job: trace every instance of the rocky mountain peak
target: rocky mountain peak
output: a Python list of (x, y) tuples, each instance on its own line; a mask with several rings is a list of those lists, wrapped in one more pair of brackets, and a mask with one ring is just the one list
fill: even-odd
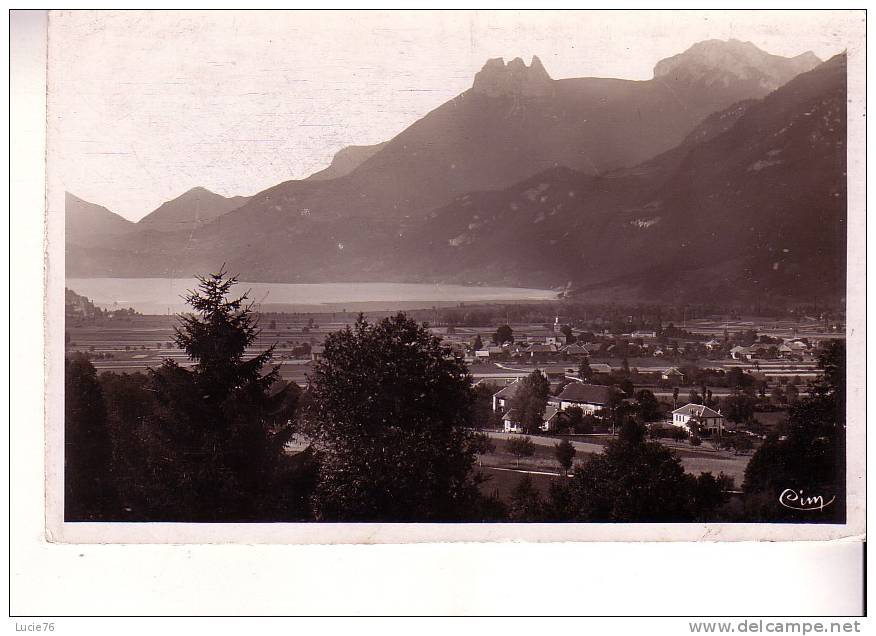
[(822, 62), (810, 51), (791, 58), (770, 54), (760, 49), (752, 43), (731, 39), (726, 41), (713, 39), (697, 43), (682, 53), (660, 61), (654, 68), (654, 77), (694, 83), (701, 83), (710, 86), (722, 84), (726, 86), (735, 81), (754, 81), (767, 91), (774, 90), (802, 72), (808, 71)]
[(506, 64), (503, 58), (495, 58), (488, 60), (475, 77), (472, 90), (492, 97), (507, 95), (534, 96), (545, 95), (550, 91), (553, 81), (537, 56), (533, 56), (529, 66), (519, 57), (515, 58)]

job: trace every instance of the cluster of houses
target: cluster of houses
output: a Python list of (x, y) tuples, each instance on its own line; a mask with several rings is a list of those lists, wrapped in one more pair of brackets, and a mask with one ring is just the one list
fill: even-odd
[[(815, 350), (806, 341), (799, 339), (786, 339), (780, 344), (756, 343), (749, 346), (735, 346), (729, 350), (730, 357), (736, 360), (749, 360), (773, 358), (792, 359), (800, 359), (814, 355)], [(708, 349), (711, 343), (717, 341), (711, 341), (705, 345)]]
[[(594, 356), (612, 356), (618, 347), (617, 343), (598, 342), (562, 344), (562, 338), (549, 336), (534, 342), (523, 342), (507, 343), (501, 346), (486, 346), (480, 349), (464, 352), (469, 361), (487, 361), (491, 359), (504, 358), (581, 360)], [(735, 346), (728, 350), (729, 357), (735, 360), (747, 360), (776, 358), (785, 359), (803, 359), (815, 355), (816, 349), (801, 339), (788, 339), (779, 344), (755, 343), (749, 346)], [(690, 345), (682, 343), (671, 346), (645, 342), (639, 344), (635, 342), (626, 342), (624, 352), (629, 357), (667, 357), (675, 355), (685, 355)], [(707, 351), (719, 352), (725, 349), (726, 342), (713, 339), (702, 344)]]
[(582, 360), (601, 351), (602, 344), (596, 343), (579, 344), (575, 343), (563, 345), (559, 343), (555, 337), (547, 337), (543, 342), (518, 342), (501, 346), (489, 346), (473, 351), (473, 360), (486, 360), (499, 357), (528, 358), (550, 358), (554, 357), (560, 359)]
[(475, 349), (461, 339), (444, 338), (471, 362), (487, 361), (499, 359), (580, 360), (594, 357), (621, 355), (629, 357), (664, 357), (683, 356), (692, 351), (702, 355), (709, 352), (722, 353), (736, 360), (747, 360), (772, 358), (801, 359), (815, 355), (816, 349), (804, 338), (787, 338), (768, 343), (756, 342), (748, 346), (731, 346), (732, 340), (713, 338), (707, 341), (684, 342), (672, 341), (668, 343), (653, 330), (638, 330), (618, 336), (604, 332), (594, 335), (594, 342), (567, 342), (557, 318), (553, 326), (529, 326), (527, 335), (515, 337), (515, 342), (482, 347)]
[[(612, 402), (624, 395), (617, 387), (587, 384), (579, 381), (573, 381), (566, 385), (558, 396), (549, 396), (543, 417), (541, 431), (552, 432), (557, 429), (560, 414), (573, 406), (580, 408), (585, 416), (589, 415), (599, 417)], [(674, 410), (668, 424), (691, 431), (695, 425), (699, 431), (720, 435), (727, 427), (727, 422), (721, 413), (703, 405), (690, 403)], [(502, 413), (503, 428), (506, 433), (524, 433), (517, 411), (513, 405), (515, 397), (523, 382), (519, 380), (504, 387), (492, 396), (492, 411)]]

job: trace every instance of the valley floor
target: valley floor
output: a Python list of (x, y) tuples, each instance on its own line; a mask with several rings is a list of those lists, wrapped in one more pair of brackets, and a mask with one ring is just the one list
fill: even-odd
[[(521, 435), (512, 433), (486, 431), (494, 441), (496, 450), (481, 457), (479, 467), (489, 469), (494, 476), (498, 470), (511, 473), (496, 478), (498, 482), (512, 481), (515, 485), (526, 473), (533, 472), (532, 477), (552, 477), (544, 473), (549, 473), (559, 478), (561, 470), (554, 456), (554, 446), (560, 441), (561, 437), (530, 436), (535, 446), (533, 457), (517, 459), (506, 449), (507, 440)], [(744, 472), (752, 455), (735, 455), (730, 451), (714, 449), (707, 440), (698, 448), (691, 447), (685, 443), (677, 443), (665, 439), (660, 443), (672, 449), (680, 459), (686, 471), (694, 475), (698, 475), (703, 472), (710, 472), (716, 476), (721, 473), (733, 478), (736, 488), (740, 488), (744, 479)], [(605, 445), (611, 437), (607, 435), (567, 436), (576, 450), (575, 463), (582, 461), (586, 455), (602, 452)], [(518, 473), (515, 478), (513, 472)]]

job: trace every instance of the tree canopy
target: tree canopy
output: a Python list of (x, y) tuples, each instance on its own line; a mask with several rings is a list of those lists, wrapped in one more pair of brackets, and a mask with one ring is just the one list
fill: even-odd
[(65, 361), (65, 521), (95, 521), (103, 519), (111, 507), (114, 494), (111, 471), (111, 445), (108, 430), (104, 397), (93, 365), (82, 354)]
[(519, 460), (523, 457), (529, 457), (533, 455), (535, 450), (535, 446), (530, 437), (525, 436), (523, 437), (513, 437), (507, 440), (506, 445), (508, 451), (515, 456), (516, 463), (519, 467)]
[(554, 446), (554, 451), (555, 457), (561, 468), (564, 472), (565, 475), (572, 466), (574, 457), (577, 451), (576, 450), (569, 440), (563, 440)]
[(644, 441), (644, 426), (628, 419), (622, 427), (618, 438), (609, 442), (603, 453), (589, 455), (586, 461), (575, 469), (565, 500), (568, 509), (561, 515), (570, 520), (596, 522), (668, 522), (689, 521), (710, 515), (716, 507), (726, 501), (726, 494), (719, 488), (720, 496), (716, 496), (714, 484), (708, 479), (699, 480), (686, 473), (679, 460), (670, 450), (658, 443)]
[(593, 377), (594, 373), (589, 363), (588, 359), (585, 358), (580, 364), (578, 371), (578, 375), (581, 380), (585, 382), (590, 382)]
[(505, 324), (498, 327), (494, 335), (494, 341), (498, 346), (506, 343), (514, 343), (513, 329), (509, 325)]
[(516, 410), (518, 419), (525, 432), (530, 433), (538, 432), (543, 424), (545, 410), (550, 389), (549, 381), (542, 372), (536, 369), (520, 382), (520, 386), (511, 401), (512, 408)]
[(662, 418), (662, 411), (660, 403), (651, 390), (645, 389), (641, 389), (636, 393), (636, 397), (638, 408), (638, 416), (645, 422), (653, 422)]
[(425, 328), (401, 314), (371, 324), (361, 315), (353, 327), (329, 335), (324, 342), (324, 353), (309, 379), (308, 393), (310, 404), (307, 415), (309, 429), (322, 453), (322, 464), (315, 499), (317, 517), (324, 520), (375, 521), (441, 521), (463, 519), (478, 495), (472, 469), (475, 457), (474, 437), (466, 429), (471, 423), (474, 398), (466, 365)]
[[(784, 437), (773, 433), (755, 453), (745, 471), (744, 489), (751, 503), (749, 515), (766, 520), (795, 519), (841, 521), (845, 518), (845, 455), (846, 451), (845, 392), (845, 343), (833, 340), (819, 357), (820, 366), (825, 370), (823, 380), (811, 386), (810, 395), (791, 406)], [(779, 495), (787, 489), (823, 496), (824, 501), (836, 498), (829, 508), (816, 511), (797, 511), (778, 505)]]

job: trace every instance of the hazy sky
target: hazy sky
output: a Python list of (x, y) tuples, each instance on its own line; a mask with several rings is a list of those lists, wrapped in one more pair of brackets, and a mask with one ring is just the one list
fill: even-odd
[(251, 194), (286, 180), (304, 177), (328, 165), (334, 152), (347, 145), (376, 143), (390, 138), (440, 104), (470, 87), (474, 75), (489, 57), (539, 56), (553, 78), (596, 76), (649, 80), (656, 61), (681, 52), (697, 41), (713, 38), (746, 40), (771, 53), (792, 56), (811, 50), (823, 59), (856, 46), (864, 14), (836, 12), (591, 12), (448, 11), (434, 12), (55, 12), (49, 21), (49, 172), (68, 191), (134, 220), (195, 185), (226, 195)]

